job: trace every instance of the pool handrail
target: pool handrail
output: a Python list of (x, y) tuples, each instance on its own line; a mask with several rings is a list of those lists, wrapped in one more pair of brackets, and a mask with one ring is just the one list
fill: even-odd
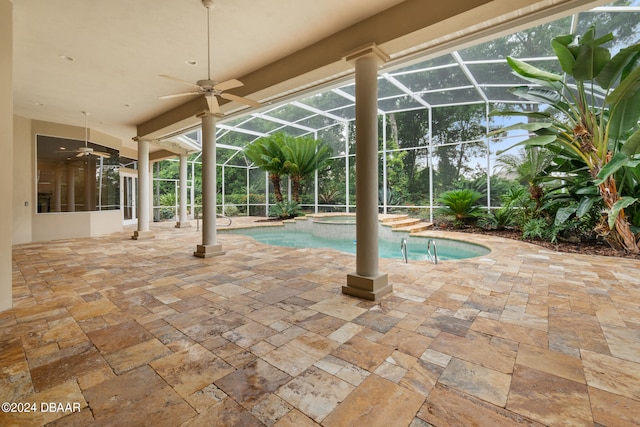
[[(427, 243), (427, 255), (428, 259), (432, 261), (434, 264), (438, 264), (438, 259), (437, 252), (436, 243), (433, 239), (429, 239)], [(431, 251), (431, 247), (433, 244), (433, 254)]]
[(401, 240), (400, 247), (401, 252), (403, 259), (405, 263), (408, 263), (408, 254), (407, 239), (403, 237)]

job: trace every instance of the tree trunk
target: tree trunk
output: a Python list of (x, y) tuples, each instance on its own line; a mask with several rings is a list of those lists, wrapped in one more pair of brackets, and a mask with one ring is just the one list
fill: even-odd
[(281, 191), (280, 180), (280, 176), (276, 174), (271, 174), (270, 177), (271, 180), (274, 188), (274, 191), (277, 202), (281, 202), (283, 201), (283, 197)]
[[(610, 230), (611, 234), (610, 238), (614, 240), (615, 244), (613, 246), (620, 245), (626, 252), (633, 253), (640, 253), (640, 248), (636, 242), (636, 238), (630, 227), (623, 209), (622, 208), (616, 218), (613, 230)], [(601, 197), (602, 197), (606, 207), (611, 210), (615, 204), (619, 199), (615, 180), (610, 176), (599, 186)]]
[(302, 179), (298, 176), (291, 176), (292, 188), (292, 197), (294, 201), (298, 203), (300, 202), (299, 198), (300, 184), (300, 179)]

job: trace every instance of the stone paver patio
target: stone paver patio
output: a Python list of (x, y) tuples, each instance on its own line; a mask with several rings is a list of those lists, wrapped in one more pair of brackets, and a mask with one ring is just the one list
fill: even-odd
[[(342, 295), (341, 287), (355, 268), (355, 257), (330, 250), (281, 248), (263, 245), (245, 236), (218, 234), (226, 255), (202, 260), (192, 255), (200, 236), (195, 227), (184, 229), (154, 224), (155, 239), (134, 242), (130, 231), (93, 239), (73, 239), (14, 246), (14, 309), (0, 313), (0, 401), (14, 403), (15, 412), (0, 412), (0, 425), (7, 426), (181, 426), (439, 426), (588, 425), (625, 426), (640, 423), (640, 261), (557, 253), (521, 242), (466, 234), (456, 237), (486, 245), (493, 251), (484, 257), (439, 263), (380, 260), (380, 271), (388, 273), (395, 292), (374, 303)], [(448, 233), (428, 232), (437, 237)]]

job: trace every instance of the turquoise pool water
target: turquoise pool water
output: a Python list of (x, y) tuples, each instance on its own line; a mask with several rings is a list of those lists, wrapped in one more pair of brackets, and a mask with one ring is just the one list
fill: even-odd
[[(261, 243), (278, 246), (305, 248), (331, 248), (342, 252), (356, 254), (356, 242), (352, 239), (329, 238), (317, 235), (310, 231), (289, 230), (285, 227), (259, 227), (257, 228), (239, 229), (219, 231), (220, 232), (246, 235), (252, 237)], [(428, 260), (427, 251), (427, 243), (430, 238), (418, 237), (408, 237), (402, 233), (395, 241), (379, 240), (379, 256), (383, 258), (402, 259), (400, 243), (403, 236), (407, 239), (408, 256), (409, 260)], [(442, 260), (461, 259), (482, 256), (488, 254), (490, 250), (482, 246), (455, 240), (433, 238), (436, 244), (438, 259)], [(336, 227), (345, 227), (338, 224)]]

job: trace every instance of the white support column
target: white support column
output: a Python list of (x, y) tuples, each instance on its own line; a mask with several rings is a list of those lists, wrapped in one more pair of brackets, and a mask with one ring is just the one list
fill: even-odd
[(133, 234), (132, 239), (137, 240), (147, 239), (155, 237), (149, 228), (150, 214), (151, 186), (150, 173), (149, 148), (149, 140), (138, 139), (138, 203), (137, 207), (138, 223), (138, 228)]
[(188, 167), (188, 157), (185, 153), (180, 155), (179, 174), (179, 211), (178, 220), (175, 226), (177, 228), (187, 228), (191, 226), (191, 223), (188, 217), (187, 211), (187, 207), (188, 173), (187, 175)]
[(374, 301), (393, 290), (388, 283), (388, 276), (378, 271), (378, 144), (377, 71), (378, 64), (389, 58), (374, 45), (371, 45), (350, 54), (344, 59), (355, 62), (356, 121), (356, 272), (347, 276), (347, 285), (342, 287), (342, 293)]
[(215, 118), (210, 112), (206, 112), (201, 116), (202, 124), (202, 230), (202, 244), (197, 246), (194, 256), (202, 258), (223, 255), (222, 246), (216, 242), (216, 153), (215, 126)]

